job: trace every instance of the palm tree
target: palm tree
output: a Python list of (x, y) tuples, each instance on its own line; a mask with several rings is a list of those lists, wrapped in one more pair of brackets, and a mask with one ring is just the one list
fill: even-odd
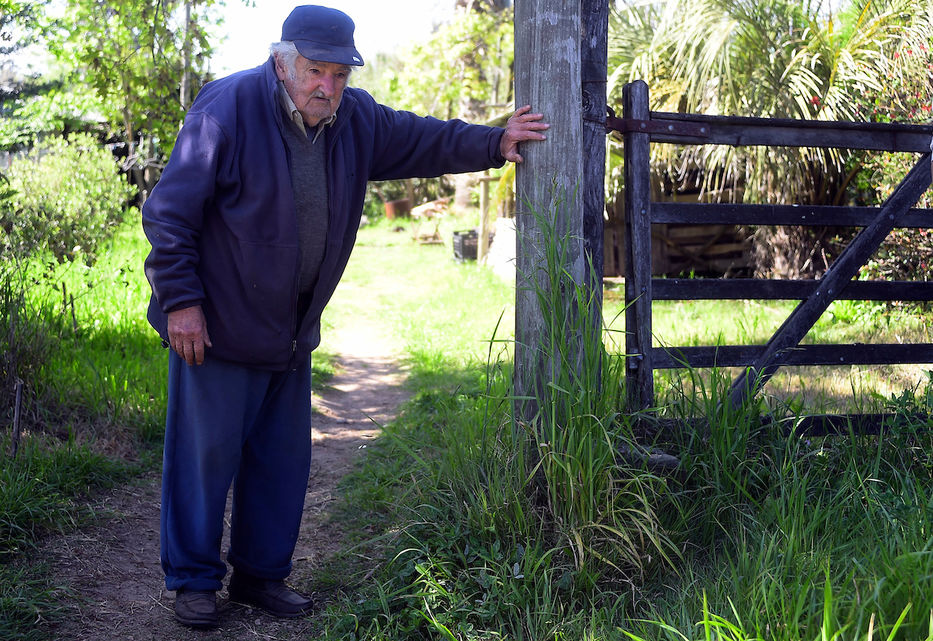
[[(620, 101), (622, 85), (639, 77), (649, 84), (653, 110), (757, 117), (834, 120), (866, 120), (872, 116), (865, 106), (869, 97), (883, 93), (898, 51), (929, 47), (933, 24), (933, 2), (910, 0), (846, 0), (837, 13), (823, 0), (659, 0), (628, 2), (612, 15), (609, 36), (610, 58), (610, 100)], [(695, 180), (709, 199), (754, 202), (843, 204), (848, 185), (860, 168), (859, 156), (850, 151), (828, 149), (654, 145), (654, 170), (679, 188)], [(816, 245), (795, 250), (813, 255)], [(804, 239), (786, 239), (788, 248)]]
[[(665, 0), (627, 5), (613, 15), (610, 31), (610, 95), (619, 98), (623, 83), (641, 77), (651, 88), (653, 110), (764, 117), (834, 120), (863, 120), (864, 96), (882, 91), (892, 54), (899, 48), (929, 44), (931, 17), (930, 3), (913, 0), (852, 0), (835, 16), (823, 0)], [(656, 160), (680, 169), (720, 167), (722, 171), (705, 171), (705, 188), (740, 187), (732, 196), (749, 201), (776, 200), (817, 203), (838, 201), (846, 185), (845, 154), (830, 150), (800, 149), (744, 149), (699, 147), (686, 151), (663, 147)]]

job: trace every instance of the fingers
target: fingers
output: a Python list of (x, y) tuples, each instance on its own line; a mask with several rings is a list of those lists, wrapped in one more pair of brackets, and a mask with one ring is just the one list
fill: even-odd
[(200, 341), (196, 341), (192, 344), (194, 353), (194, 361), (197, 365), (201, 365), (204, 360), (205, 346), (204, 342), (199, 340)]
[[(544, 117), (542, 113), (530, 113), (531, 109), (530, 105), (525, 105), (515, 111), (509, 119), (509, 122), (518, 123), (530, 123), (536, 121), (541, 121)], [(545, 123), (539, 123), (545, 127), (550, 126)]]
[(516, 163), (523, 163), (523, 158), (518, 152), (514, 150), (505, 154), (504, 153), (504, 158), (508, 161)]
[(190, 366), (203, 364), (205, 350), (205, 345), (203, 341), (197, 340), (189, 340), (176, 338), (170, 340), (171, 348)]
[(546, 140), (546, 136), (542, 132), (550, 128), (549, 124), (543, 121), (544, 116), (540, 113), (531, 113), (531, 105), (525, 105), (514, 112), (507, 122), (500, 148), (503, 158), (509, 161), (519, 163), (523, 162), (523, 157), (518, 152), (518, 143), (526, 141), (539, 141)]
[(205, 347), (213, 347), (207, 332), (206, 324), (204, 325), (201, 340), (195, 343), (195, 361), (197, 365), (201, 365), (203, 363), (206, 351)]
[(171, 347), (189, 366), (202, 364), (205, 356), (205, 347), (212, 347), (202, 309), (198, 306), (189, 308), (170, 312), (168, 316), (168, 336)]

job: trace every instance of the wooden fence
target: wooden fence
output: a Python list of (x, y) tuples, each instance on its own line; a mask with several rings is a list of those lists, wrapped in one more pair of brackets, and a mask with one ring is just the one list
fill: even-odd
[[(740, 227), (731, 225), (663, 224), (653, 224), (651, 229), (652, 241), (652, 275), (712, 274), (744, 274), (751, 271), (753, 266), (751, 241)], [(625, 276), (625, 233), (623, 216), (610, 217), (604, 229), (604, 277)]]
[[(933, 209), (912, 209), (931, 182), (930, 148), (933, 126), (921, 125), (811, 121), (713, 116), (650, 112), (647, 84), (639, 80), (624, 87), (624, 118), (609, 117), (609, 126), (623, 133), (625, 162), (624, 244), (628, 407), (631, 411), (653, 407), (655, 369), (726, 367), (743, 368), (731, 385), (730, 400), (736, 406), (755, 394), (781, 366), (933, 363), (933, 344), (899, 344), (803, 345), (799, 343), (830, 304), (837, 299), (933, 301), (933, 282), (853, 281), (857, 273), (894, 227), (933, 227)], [(745, 146), (774, 146), (860, 149), (919, 153), (919, 161), (881, 207), (853, 207), (666, 203), (652, 202), (649, 165), (651, 142)], [(853, 226), (863, 228), (819, 280), (711, 279), (652, 279), (652, 224)], [(694, 300), (699, 299), (784, 299), (801, 301), (766, 345), (658, 347), (652, 346), (652, 303), (656, 300)]]

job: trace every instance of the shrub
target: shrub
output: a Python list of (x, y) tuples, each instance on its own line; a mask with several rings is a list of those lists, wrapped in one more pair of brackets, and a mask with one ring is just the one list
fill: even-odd
[[(921, 43), (916, 47), (905, 46), (891, 56), (884, 84), (878, 92), (863, 97), (862, 109), (872, 121), (928, 124), (933, 113), (933, 49)], [(896, 229), (887, 237), (879, 250), (863, 271), (865, 276), (872, 278), (928, 280), (933, 258), (933, 234), (929, 228), (915, 229)], [(859, 192), (867, 195), (868, 204), (880, 204), (889, 196), (918, 160), (917, 154), (897, 153), (868, 153), (857, 179)], [(933, 199), (928, 191), (915, 206), (922, 208), (933, 207)]]
[(124, 181), (111, 154), (87, 134), (73, 134), (66, 139), (49, 138), (13, 164), (9, 172), (10, 187), (16, 192), (0, 210), (0, 225), (3, 231), (1, 239), (3, 252), (25, 257), (47, 249), (60, 262), (73, 261), (80, 256), (92, 264), (100, 245), (111, 237), (122, 218), (128, 201), (134, 195), (134, 189)]

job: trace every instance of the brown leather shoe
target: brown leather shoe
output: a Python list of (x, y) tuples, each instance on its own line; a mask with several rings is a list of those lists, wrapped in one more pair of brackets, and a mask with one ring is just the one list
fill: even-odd
[(294, 618), (309, 614), (313, 606), (313, 600), (288, 587), (284, 580), (269, 580), (257, 578), (234, 572), (229, 584), (228, 589), (231, 600), (243, 604), (255, 606), (273, 615), (284, 618)]
[(184, 625), (194, 628), (209, 628), (216, 627), (219, 621), (218, 617), (215, 592), (211, 591), (179, 590), (176, 594), (174, 609), (176, 619)]

